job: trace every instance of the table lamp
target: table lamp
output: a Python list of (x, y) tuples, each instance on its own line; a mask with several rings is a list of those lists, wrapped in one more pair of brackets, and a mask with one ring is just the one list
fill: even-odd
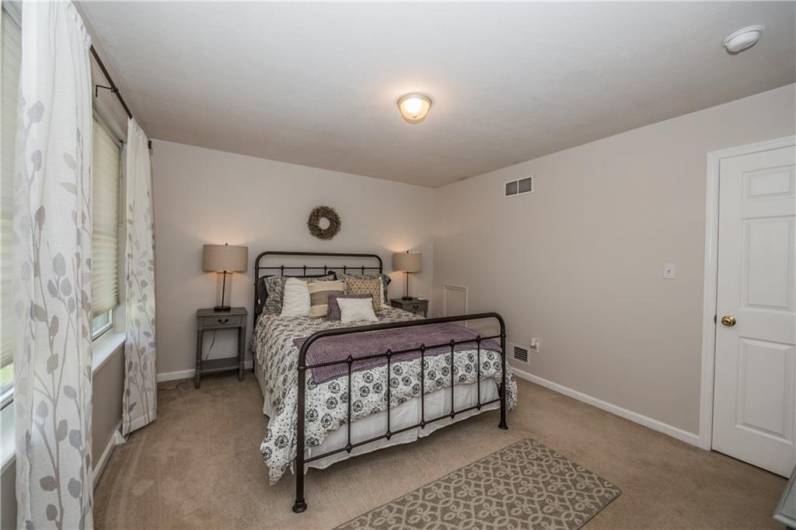
[(410, 253), (407, 251), (404, 253), (393, 253), (393, 270), (406, 273), (406, 293), (404, 297), (401, 297), (405, 300), (409, 300), (414, 299), (409, 294), (409, 273), (416, 273), (421, 271), (421, 264), (422, 254), (418, 253)]
[(246, 272), (248, 259), (248, 248), (244, 246), (231, 246), (227, 244), (221, 245), (213, 245), (205, 244), (203, 248), (202, 268), (204, 272), (214, 272), (223, 274), (221, 304), (213, 308), (215, 311), (224, 312), (230, 311), (230, 306), (225, 305), (226, 275), (236, 272)]

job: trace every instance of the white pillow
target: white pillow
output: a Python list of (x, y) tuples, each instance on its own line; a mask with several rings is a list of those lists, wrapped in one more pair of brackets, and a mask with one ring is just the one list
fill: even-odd
[(310, 295), (307, 282), (299, 279), (290, 277), (286, 280), (284, 289), (282, 310), (279, 316), (308, 316), (310, 311)]
[(341, 323), (348, 323), (358, 321), (378, 321), (378, 317), (374, 313), (372, 301), (370, 298), (357, 299), (353, 298), (340, 298), (337, 300), (341, 313)]

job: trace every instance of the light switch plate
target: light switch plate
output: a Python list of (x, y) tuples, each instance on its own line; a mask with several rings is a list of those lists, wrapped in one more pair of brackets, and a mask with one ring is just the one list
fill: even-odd
[(663, 279), (675, 279), (676, 273), (676, 264), (672, 263), (665, 263), (663, 267)]

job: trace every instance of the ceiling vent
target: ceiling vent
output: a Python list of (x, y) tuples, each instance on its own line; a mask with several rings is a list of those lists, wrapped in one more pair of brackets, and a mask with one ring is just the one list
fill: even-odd
[(524, 363), (528, 363), (528, 352), (529, 352), (528, 348), (522, 347), (513, 344), (513, 359)]
[(535, 188), (535, 177), (531, 176), (505, 183), (505, 197), (511, 197), (528, 193), (533, 193)]

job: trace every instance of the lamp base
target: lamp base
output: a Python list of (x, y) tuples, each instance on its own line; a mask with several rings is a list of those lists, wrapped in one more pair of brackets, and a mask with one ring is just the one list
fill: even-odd
[(215, 312), (229, 312), (231, 311), (231, 307), (229, 306), (216, 306), (213, 308)]
[(415, 300), (415, 297), (408, 296), (404, 296), (400, 299), (407, 301)]

